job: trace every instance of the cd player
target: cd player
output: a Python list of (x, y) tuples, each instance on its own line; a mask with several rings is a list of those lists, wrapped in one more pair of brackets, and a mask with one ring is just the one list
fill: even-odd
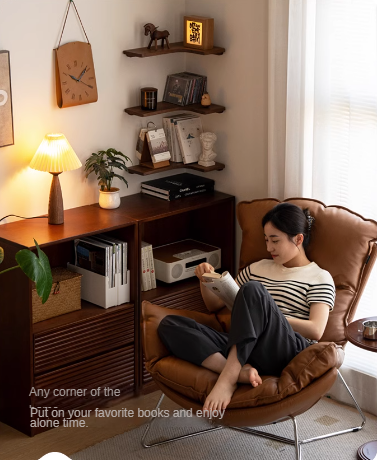
[(189, 278), (195, 276), (195, 269), (200, 263), (207, 262), (216, 269), (221, 267), (221, 249), (217, 247), (189, 239), (185, 240), (166, 245), (153, 248), (153, 253), (155, 269), (156, 279), (164, 282), (169, 283)]

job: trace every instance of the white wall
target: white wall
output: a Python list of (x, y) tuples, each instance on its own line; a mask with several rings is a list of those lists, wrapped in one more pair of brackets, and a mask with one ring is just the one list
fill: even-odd
[[(146, 85), (157, 86), (161, 100), (167, 74), (185, 69), (208, 74), (208, 89), (213, 102), (226, 105), (226, 112), (202, 117), (204, 128), (218, 134), (216, 146), (219, 161), (227, 164), (224, 171), (211, 173), (219, 190), (236, 195), (238, 201), (266, 196), (267, 189), (267, 1), (263, 0), (130, 0), (76, 0), (76, 4), (93, 49), (99, 96), (98, 103), (63, 109), (57, 108), (55, 96), (53, 48), (57, 46), (68, 1), (60, 0), (0, 0), (0, 49), (10, 50), (15, 140), (15, 146), (0, 148), (0, 217), (10, 213), (29, 216), (46, 213), (51, 176), (28, 168), (29, 163), (44, 135), (49, 132), (63, 132), (83, 163), (91, 152), (112, 147), (120, 150), (135, 160), (134, 150), (139, 128), (151, 119), (159, 125), (161, 116), (143, 119), (126, 115), (123, 108), (139, 104), (139, 88)], [(180, 41), (183, 34), (183, 17), (185, 13), (215, 17), (215, 44), (227, 48), (223, 56), (201, 56), (183, 53), (144, 59), (128, 58), (121, 52), (125, 49), (147, 46), (149, 39), (143, 35), (143, 26), (147, 21), (169, 30), (171, 42)], [(97, 202), (98, 194), (95, 178), (84, 179), (83, 169), (63, 173), (60, 177), (62, 185), (65, 209)], [(62, 43), (77, 40), (85, 40), (71, 7)], [(121, 185), (121, 196), (138, 192), (143, 176), (126, 175), (130, 188)]]
[(214, 149), (218, 154), (217, 160), (226, 164), (226, 169), (220, 173), (216, 172), (211, 173), (211, 177), (216, 180), (217, 188), (222, 191), (233, 194), (240, 200), (248, 200), (266, 196), (267, 190), (267, 66), (268, 2), (263, 0), (187, 0), (186, 5), (186, 14), (197, 14), (215, 18), (215, 44), (224, 47), (227, 51), (221, 56), (199, 56), (192, 54), (187, 54), (187, 68), (191, 71), (206, 74), (208, 78), (208, 91), (212, 101), (225, 106), (226, 110), (222, 115), (202, 116), (204, 130), (215, 132), (219, 137)]

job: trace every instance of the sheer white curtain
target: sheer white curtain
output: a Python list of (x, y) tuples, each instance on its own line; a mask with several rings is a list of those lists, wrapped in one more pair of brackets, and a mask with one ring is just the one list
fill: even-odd
[[(344, 205), (368, 218), (377, 219), (377, 0), (288, 0), (283, 4), (277, 6), (278, 1), (270, 0), (270, 28), (275, 27), (269, 34), (269, 110), (275, 113), (269, 115), (269, 194), (276, 197), (303, 196), (316, 198), (328, 204)], [(377, 355), (348, 344), (343, 372), (359, 399), (376, 404)], [(377, 316), (377, 269), (375, 268), (354, 318)], [(276, 20), (276, 14), (283, 14), (287, 22)], [(371, 376), (356, 374), (353, 370), (360, 371)], [(278, 45), (282, 54), (276, 59)]]

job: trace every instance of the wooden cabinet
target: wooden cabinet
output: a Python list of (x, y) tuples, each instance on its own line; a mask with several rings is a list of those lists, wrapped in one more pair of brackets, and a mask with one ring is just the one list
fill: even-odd
[[(143, 366), (140, 331), (140, 304), (145, 299), (169, 307), (202, 310), (204, 306), (201, 299), (198, 281), (194, 278), (171, 284), (157, 282), (157, 288), (146, 292), (140, 292), (140, 249), (142, 240), (157, 246), (188, 238), (194, 239), (220, 247), (222, 251), (222, 270), (227, 270), (234, 274), (234, 197), (218, 192), (169, 202), (141, 194), (130, 195), (121, 199), (121, 207), (115, 210), (104, 210), (97, 205), (85, 206), (65, 211), (65, 222), (61, 225), (49, 225), (46, 219), (24, 220), (0, 226), (0, 245), (6, 250), (2, 269), (14, 266), (16, 251), (25, 248), (34, 249), (33, 237), (48, 256), (52, 267), (63, 266), (74, 261), (73, 239), (105, 232), (128, 242), (128, 264), (131, 271), (131, 302), (105, 310), (84, 300), (79, 310), (32, 325), (31, 282), (18, 268), (0, 276), (0, 420), (32, 437), (46, 427), (31, 427), (30, 406), (55, 407), (62, 410), (102, 407), (116, 397), (103, 394), (90, 396), (91, 389), (108, 387), (121, 390), (121, 397), (131, 397), (148, 387), (149, 377)], [(87, 389), (86, 395), (61, 396), (52, 394), (54, 389)], [(47, 398), (31, 394), (32, 387), (36, 390), (50, 390)]]

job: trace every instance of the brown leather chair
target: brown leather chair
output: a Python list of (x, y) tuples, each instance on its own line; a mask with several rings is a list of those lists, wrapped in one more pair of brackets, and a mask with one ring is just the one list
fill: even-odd
[[(345, 384), (338, 370), (343, 360), (346, 341), (345, 328), (352, 320), (358, 303), (377, 256), (377, 223), (340, 206), (326, 206), (317, 200), (295, 198), (286, 200), (304, 208), (308, 207), (315, 218), (310, 245), (307, 251), (308, 258), (331, 273), (336, 287), (336, 301), (323, 336), (318, 344), (311, 345), (292, 360), (279, 376), (262, 376), (263, 384), (255, 388), (239, 384), (222, 420), (212, 420), (216, 427), (225, 426), (257, 434), (262, 433), (249, 428), (292, 419), (294, 430), (294, 439), (269, 436), (295, 446), (296, 458), (301, 459), (301, 445), (319, 439), (361, 429), (365, 422), (364, 415), (346, 386), (362, 418), (362, 424), (344, 431), (299, 441), (297, 435), (296, 416), (308, 410), (324, 395), (330, 390), (338, 375)], [(203, 403), (216, 382), (218, 375), (209, 370), (181, 360), (171, 355), (160, 341), (157, 332), (157, 328), (162, 318), (170, 313), (187, 316), (219, 330), (228, 330), (230, 321), (230, 312), (225, 308), (215, 315), (160, 307), (144, 301), (142, 317), (143, 344), (146, 367), (163, 394), (186, 409), (202, 410)], [(239, 269), (261, 259), (270, 257), (266, 249), (261, 221), (264, 214), (280, 201), (273, 199), (266, 199), (238, 203), (237, 216), (242, 232), (242, 239)], [(142, 440), (145, 447), (162, 443), (146, 444), (145, 439), (149, 429), (148, 424)], [(183, 438), (178, 437), (162, 442), (168, 442)]]

